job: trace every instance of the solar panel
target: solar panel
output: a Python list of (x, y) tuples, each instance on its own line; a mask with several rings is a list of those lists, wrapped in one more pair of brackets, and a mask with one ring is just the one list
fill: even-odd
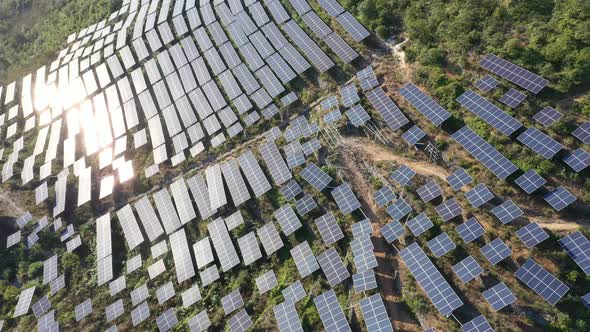
[(354, 106), (347, 111), (346, 110), (345, 114), (349, 119), (352, 125), (356, 127), (363, 126), (366, 122), (370, 120), (370, 116), (369, 115), (363, 107), (363, 106), (359, 104)]
[(238, 238), (238, 245), (240, 249), (241, 254), (244, 260), (244, 265), (249, 265), (257, 260), (262, 257), (262, 252), (261, 254), (260, 248), (253, 230), (242, 237)]
[(549, 235), (536, 223), (532, 222), (523, 227), (516, 231), (517, 235), (524, 244), (529, 248), (533, 247), (545, 240), (549, 238)]
[(395, 221), (395, 220), (388, 223), (382, 227), (380, 231), (383, 236), (388, 243), (391, 243), (405, 235), (405, 229), (403, 225), (398, 221)]
[(581, 148), (579, 148), (562, 160), (567, 164), (567, 165), (571, 167), (574, 171), (578, 173), (585, 169), (586, 167), (590, 166), (590, 153), (585, 150)]
[(534, 261), (534, 260), (530, 258), (516, 271), (515, 276), (548, 302), (554, 306), (569, 290), (569, 287), (564, 284), (552, 275), (546, 270)]
[(473, 182), (473, 178), (469, 175), (465, 169), (461, 168), (459, 168), (449, 176), (446, 179), (449, 184), (453, 190), (457, 191), (459, 190), (464, 186), (469, 184)]
[(341, 212), (345, 215), (349, 214), (355, 210), (361, 207), (361, 205), (351, 189), (348, 183), (343, 183), (331, 191), (332, 196), (336, 202)]
[(531, 169), (526, 172), (522, 175), (515, 179), (515, 183), (528, 194), (530, 194), (548, 182), (539, 175), (536, 171)]
[(491, 126), (498, 130), (505, 135), (509, 136), (522, 127), (522, 123), (506, 113), (501, 109), (483, 97), (470, 90), (469, 89), (455, 100), (471, 112), (479, 117)]
[(93, 309), (92, 308), (92, 302), (90, 298), (89, 298), (77, 305), (76, 304), (75, 311), (75, 316), (76, 322), (78, 322), (92, 313)]
[(19, 230), (14, 233), (10, 234), (7, 238), (6, 248), (8, 249), (9, 248), (21, 242), (21, 231)]
[(302, 190), (298, 183), (294, 180), (292, 179), (286, 184), (281, 187), (280, 190), (283, 195), (287, 200), (291, 200), (295, 198), (296, 196), (302, 192)]
[(148, 267), (148, 273), (150, 277), (150, 279), (154, 279), (166, 270), (166, 267), (162, 259), (160, 259)]
[(327, 212), (327, 213), (318, 218), (315, 219), (315, 223), (325, 244), (329, 246), (335, 243), (341, 239), (345, 237), (337, 222), (335, 217), (331, 212)]
[(317, 205), (312, 196), (308, 193), (295, 202), (297, 211), (299, 215), (304, 216), (311, 211), (317, 207)]
[(300, 173), (300, 176), (317, 190), (321, 191), (332, 181), (332, 177), (331, 177), (322, 170), (315, 164), (310, 162)]
[(572, 135), (577, 138), (581, 141), (586, 144), (590, 144), (590, 121), (589, 121), (582, 124), (572, 132)]
[(339, 109), (335, 109), (335, 110), (329, 112), (324, 115), (323, 119), (326, 124), (331, 124), (337, 121), (342, 118), (342, 115)]
[(396, 198), (396, 196), (394, 192), (389, 187), (385, 186), (380, 189), (377, 192), (373, 193), (373, 198), (379, 207), (383, 207)]
[(367, 270), (363, 272), (354, 274), (352, 275), (354, 291), (358, 293), (368, 291), (377, 288), (377, 283), (374, 270), (370, 269), (372, 270)]
[(157, 317), (156, 320), (157, 325), (160, 332), (165, 332), (169, 330), (175, 326), (178, 322), (178, 320), (175, 314), (174, 307), (167, 309), (164, 313)]
[(133, 307), (145, 300), (149, 297), (148, 286), (147, 288), (147, 283), (145, 283), (131, 291), (130, 294)]
[(174, 202), (177, 208), (180, 220), (183, 225), (196, 218), (196, 213), (193, 207), (192, 203), (185, 180), (182, 177), (177, 180), (171, 183), (170, 188)]
[(353, 255), (353, 259), (357, 272), (363, 272), (367, 270), (375, 268), (378, 264), (375, 255), (373, 251), (374, 247), (370, 237), (361, 238), (357, 238), (351, 241), (350, 245), (352, 250)]
[(503, 223), (501, 224), (506, 224), (523, 215), (522, 210), (511, 200), (509, 200), (496, 207), (491, 210), (494, 215)]
[(237, 159), (231, 159), (221, 164), (222, 173), (231, 195), (235, 206), (237, 207), (249, 199), (250, 199), (250, 194), (243, 179), (238, 167)]
[(471, 242), (483, 235), (485, 231), (479, 223), (475, 217), (472, 217), (456, 228), (457, 231), (463, 240), (467, 243)]
[(420, 213), (420, 214), (407, 222), (406, 225), (409, 228), (413, 235), (417, 237), (426, 231), (434, 226), (430, 219), (427, 217), (425, 213)]
[(150, 317), (151, 312), (150, 314), (149, 306), (147, 302), (144, 302), (131, 311), (132, 324), (135, 327), (145, 320)]
[(588, 293), (587, 293), (583, 296), (581, 298), (583, 303), (589, 308), (590, 308), (590, 292)]
[(193, 246), (193, 250), (197, 264), (197, 268), (201, 268), (205, 266), (214, 260), (213, 254), (208, 237), (206, 237), (196, 242)]
[(109, 283), (110, 295), (114, 296), (118, 293), (126, 288), (126, 280), (125, 276), (122, 276)]
[(428, 241), (427, 244), (430, 249), (437, 258), (442, 256), (456, 248), (455, 244), (448, 235), (447, 233), (443, 233)]
[(512, 108), (515, 108), (523, 102), (526, 98), (526, 94), (523, 93), (515, 89), (511, 88), (498, 100), (502, 103)]
[(502, 282), (494, 286), (483, 292), (483, 296), (490, 305), (494, 311), (498, 311), (506, 306), (511, 304), (516, 301), (516, 296), (512, 292), (503, 282)]
[(325, 331), (351, 331), (351, 329), (344, 313), (339, 303), (335, 292), (332, 289), (325, 292), (314, 298), (314, 303), (318, 311), (324, 327)]
[(292, 208), (290, 204), (285, 204), (274, 212), (273, 214), (279, 223), (283, 232), (287, 237), (302, 226), (302, 225), (299, 219)]
[(395, 103), (388, 97), (383, 89), (379, 87), (372, 90), (366, 93), (367, 98), (371, 104), (380, 114), (389, 127), (393, 130), (397, 130), (407, 124), (409, 121), (403, 113), (399, 109)]
[(547, 106), (533, 116), (533, 119), (542, 124), (543, 126), (548, 127), (552, 125), (563, 117), (563, 114), (553, 108), (549, 106)]
[(206, 310), (202, 310), (188, 321), (188, 325), (192, 332), (193, 331), (198, 332), (207, 331), (211, 324)]
[(417, 144), (420, 140), (426, 136), (426, 134), (421, 128), (416, 125), (413, 125), (412, 127), (402, 134), (402, 139), (403, 139), (411, 146)]
[(480, 251), (492, 265), (495, 265), (504, 259), (512, 255), (512, 250), (507, 246), (505, 242), (498, 238), (497, 238), (492, 241), (481, 248), (480, 247)]
[(269, 190), (271, 189), (271, 186), (255, 158), (251, 150), (249, 150), (238, 157), (239, 164), (254, 193), (257, 198), (261, 196)]
[(354, 83), (350, 83), (342, 87), (340, 90), (342, 105), (346, 107), (352, 107), (352, 106), (360, 101), (360, 98), (357, 92), (356, 87)]
[(258, 238), (259, 237), (267, 256), (271, 255), (279, 249), (283, 247), (283, 242), (275, 226), (272, 222), (269, 222), (257, 229)]
[(200, 272), (200, 276), (202, 284), (203, 287), (207, 286), (211, 284), (215, 281), (219, 279), (220, 275), (218, 269), (216, 265), (213, 265)]
[(463, 332), (494, 332), (493, 328), (490, 325), (486, 319), (483, 315), (479, 315), (470, 321), (462, 325), (461, 326)]
[(244, 332), (248, 330), (253, 324), (251, 319), (245, 309), (242, 309), (235, 314), (235, 315), (230, 318), (228, 322), (230, 327), (231, 332)]
[(255, 281), (260, 294), (263, 294), (274, 288), (278, 285), (278, 281), (275, 274), (273, 270), (269, 270), (263, 274), (258, 277), (257, 277)]
[(356, 42), (360, 42), (371, 35), (369, 32), (363, 25), (361, 25), (358, 21), (349, 11), (345, 11), (336, 18), (337, 20)]
[(435, 208), (437, 212), (444, 222), (446, 222), (457, 216), (461, 215), (462, 211), (461, 207), (455, 198), (446, 201), (442, 203)]
[(295, 303), (302, 299), (307, 295), (305, 291), (301, 282), (301, 281), (297, 280), (297, 281), (291, 284), (284, 289), (282, 290), (282, 294), (285, 300), (285, 302), (291, 301), (291, 302)]
[(226, 227), (223, 219), (219, 218), (207, 225), (208, 230), (223, 271), (227, 271), (238, 264), (240, 261)]
[(452, 115), (443, 108), (430, 97), (412, 83), (408, 83), (399, 90), (400, 94), (422, 114), (428, 118), (435, 126), (439, 126)]
[(117, 216), (125, 237), (129, 250), (132, 250), (144, 241), (143, 236), (139, 228), (137, 221), (133, 212), (130, 205), (127, 204), (122, 208), (117, 211)]
[(472, 206), (476, 208), (481, 206), (491, 200), (494, 196), (490, 190), (489, 190), (485, 184), (481, 183), (469, 191), (465, 193), (465, 196)]
[(107, 322), (110, 322), (122, 315), (125, 311), (123, 301), (122, 299), (119, 299), (106, 307), (105, 310)]
[(170, 235), (170, 242), (172, 249), (173, 258), (176, 269), (177, 280), (179, 284), (193, 277), (196, 273), (194, 268), (193, 263), (185, 233), (185, 229), (181, 229), (176, 232)]
[(416, 172), (412, 170), (412, 169), (405, 165), (402, 165), (395, 171), (390, 175), (390, 179), (394, 181), (400, 185), (403, 186), (407, 185), (412, 178), (416, 175)]
[(367, 218), (363, 220), (352, 224), (351, 227), (353, 238), (358, 238), (369, 237), (371, 236), (373, 232), (373, 228), (371, 222), (368, 218)]
[(57, 293), (57, 292), (65, 287), (65, 276), (66, 275), (62, 274), (50, 282), (50, 295), (53, 295)]
[(301, 277), (304, 278), (309, 275), (313, 272), (317, 270), (319, 267), (318, 263), (307, 241), (305, 241), (294, 247), (290, 251), (291, 255), (295, 262), (298, 271)]
[(455, 273), (463, 283), (467, 283), (475, 278), (481, 274), (484, 270), (479, 264), (472, 256), (468, 256), (468, 257), (462, 260), (458, 263), (453, 266), (453, 270)]
[(292, 331), (303, 331), (302, 325), (296, 309), (293, 302), (283, 302), (273, 307), (274, 316), (278, 326), (279, 331), (283, 332)]
[(181, 223), (167, 188), (164, 188), (159, 191), (153, 194), (153, 196), (157, 210), (163, 223), (164, 228), (167, 234), (171, 234), (179, 228), (181, 227)]
[(240, 289), (235, 289), (227, 295), (221, 298), (221, 302), (224, 312), (225, 316), (226, 315), (230, 314), (244, 305), (244, 302), (239, 290)]
[(413, 211), (412, 207), (408, 204), (406, 200), (402, 198), (398, 198), (394, 203), (387, 207), (386, 212), (395, 220), (400, 220), (405, 216), (412, 211)]
[(359, 304), (364, 321), (368, 331), (374, 331), (385, 332), (385, 331), (394, 332), (393, 328), (382, 299), (380, 294), (378, 293), (371, 296), (365, 298), (359, 301)]
[(564, 237), (559, 240), (559, 244), (565, 249), (568, 254), (576, 263), (582, 270), (586, 275), (590, 275), (590, 242), (579, 230)]
[(34, 314), (36, 318), (40, 319), (40, 317), (44, 315), (51, 307), (51, 304), (47, 298), (47, 296), (43, 296), (36, 302), (31, 307)]
[(577, 198), (566, 189), (561, 186), (556, 189), (548, 194), (544, 196), (544, 200), (548, 202), (556, 211), (560, 211), (569, 205), (573, 203)]
[(43, 285), (47, 284), (57, 277), (58, 269), (57, 263), (58, 263), (58, 255), (54, 255), (49, 258), (43, 262)]
[(490, 71), (495, 74), (502, 77), (515, 84), (535, 94), (536, 94), (547, 85), (549, 81), (521, 67), (499, 57), (493, 54), (489, 54), (480, 61), (480, 65), (485, 69)]
[(530, 148), (535, 152), (540, 155), (546, 159), (550, 159), (556, 154), (563, 148), (562, 144), (553, 139), (539, 130), (532, 127), (527, 129), (517, 137), (517, 140), (524, 144)]
[(416, 190), (418, 194), (424, 202), (428, 202), (441, 195), (442, 195), (442, 190), (438, 184), (433, 180), (430, 181)]
[(267, 166), (276, 185), (280, 185), (293, 177), (274, 142), (268, 142), (261, 145), (259, 150)]
[(175, 291), (171, 280), (160, 287), (156, 290), (156, 296), (158, 300), (158, 303), (161, 305), (170, 299), (175, 295)]
[(496, 88), (500, 83), (500, 82), (493, 77), (489, 75), (487, 75), (476, 81), (474, 85), (481, 91), (485, 93), (486, 93)]

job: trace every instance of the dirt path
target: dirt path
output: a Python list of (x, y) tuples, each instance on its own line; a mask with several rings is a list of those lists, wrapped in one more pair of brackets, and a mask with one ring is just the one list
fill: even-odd
[(0, 216), (9, 216), (16, 217), (21, 216), (25, 212), (12, 198), (10, 192), (0, 187)]
[(391, 49), (394, 56), (398, 58), (399, 62), (399, 64), (404, 73), (404, 77), (406, 81), (410, 79), (410, 76), (411, 72), (409, 67), (406, 62), (406, 58), (404, 50), (402, 48), (405, 43), (409, 41), (410, 40), (406, 38), (405, 40), (397, 44), (390, 46)]
[[(383, 161), (393, 161), (398, 163), (402, 163), (407, 165), (419, 174), (430, 177), (434, 176), (446, 181), (446, 177), (452, 173), (443, 167), (427, 162), (410, 159), (397, 155), (388, 149), (373, 142), (367, 139), (346, 137), (343, 142), (351, 149), (361, 149), (365, 155), (366, 159), (374, 162)], [(586, 220), (567, 220), (559, 218), (548, 218), (533, 211), (534, 210), (524, 209), (525, 215), (535, 221), (542, 227), (554, 231), (563, 232), (576, 230), (581, 226), (586, 228), (590, 228), (590, 221)]]

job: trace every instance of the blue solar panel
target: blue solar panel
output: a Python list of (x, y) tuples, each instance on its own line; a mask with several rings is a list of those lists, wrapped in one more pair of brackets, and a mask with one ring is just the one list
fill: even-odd
[(416, 175), (416, 172), (412, 170), (412, 169), (405, 165), (402, 165), (395, 171), (390, 175), (390, 179), (391, 179), (399, 184), (399, 185), (404, 186)]
[(300, 173), (300, 176), (307, 182), (320, 192), (332, 181), (332, 177), (331, 177), (315, 164), (310, 162)]
[(486, 300), (491, 306), (494, 311), (498, 311), (506, 306), (511, 304), (516, 301), (516, 296), (512, 292), (505, 284), (502, 282), (483, 292), (483, 295)]
[(542, 177), (534, 170), (530, 170), (525, 173), (517, 178), (515, 181), (516, 184), (528, 194), (530, 194), (548, 182)]
[(437, 212), (442, 219), (442, 220), (446, 222), (459, 215), (463, 212), (461, 207), (455, 198), (451, 199), (446, 201), (442, 203), (435, 208)]
[(560, 112), (549, 106), (547, 106), (533, 116), (533, 119), (542, 124), (543, 126), (548, 127), (560, 120), (563, 116)]
[(472, 256), (469, 256), (453, 266), (453, 270), (455, 273), (464, 284), (472, 280), (481, 274), (484, 270), (479, 264)]
[(480, 251), (492, 265), (495, 265), (512, 254), (512, 251), (501, 239), (497, 238), (492, 241), (484, 246), (485, 247), (480, 248)]
[(569, 287), (564, 284), (560, 280), (556, 278), (532, 259), (530, 258), (516, 271), (515, 276), (548, 302), (554, 306), (569, 290)]
[(549, 238), (549, 235), (536, 223), (530, 223), (516, 231), (517, 235), (524, 244), (529, 248), (533, 247), (545, 240)]
[(438, 258), (442, 256), (456, 248), (455, 244), (448, 235), (447, 233), (442, 233), (427, 242), (428, 246), (435, 256)]
[(500, 82), (493, 77), (489, 75), (487, 75), (482, 78), (477, 81), (476, 81), (474, 85), (481, 91), (486, 93), (492, 90), (497, 87), (500, 83)]
[(546, 159), (550, 159), (556, 154), (563, 148), (562, 144), (558, 142), (544, 133), (539, 130), (535, 128), (528, 128), (521, 134), (516, 139), (530, 148), (535, 152), (540, 155)]
[(411, 146), (417, 144), (420, 140), (426, 136), (426, 134), (421, 128), (416, 125), (412, 126), (412, 127), (402, 134), (402, 139), (403, 139)]
[(400, 251), (400, 256), (412, 274), (416, 279), (418, 283), (426, 293), (434, 305), (443, 316), (448, 316), (456, 309), (463, 305), (463, 303), (449, 284), (444, 278), (439, 271), (429, 259), (422, 249), (417, 243), (413, 243)]
[(512, 108), (515, 108), (523, 102), (526, 98), (526, 94), (512, 88), (511, 88), (498, 100), (502, 103)]
[(386, 209), (386, 212), (395, 220), (399, 220), (405, 216), (413, 210), (411, 206), (409, 205), (405, 199), (401, 198), (397, 200)]
[(402, 237), (405, 233), (405, 229), (403, 225), (398, 221), (392, 221), (381, 227), (380, 231), (384, 238), (388, 243), (391, 243), (396, 240)]
[(575, 201), (577, 198), (566, 189), (561, 186), (555, 190), (546, 195), (544, 198), (555, 210), (560, 211)]
[(387, 96), (384, 90), (380, 86), (366, 93), (367, 98), (371, 104), (380, 114), (383, 118), (386, 123), (391, 129), (396, 130), (406, 125), (409, 121), (405, 115), (401, 111), (393, 101), (392, 99)]
[(470, 321), (466, 323), (461, 326), (463, 332), (494, 332), (493, 328), (490, 325), (486, 319), (483, 315), (479, 315)]
[(439, 126), (452, 115), (412, 83), (409, 83), (400, 89), (400, 94), (422, 114), (428, 118), (435, 126)]
[(474, 216), (462, 224), (456, 227), (456, 229), (459, 234), (463, 240), (467, 243), (471, 242), (483, 235), (485, 231)]
[(504, 179), (516, 171), (518, 167), (505, 157), (497, 150), (469, 128), (470, 127), (465, 126), (451, 135), (451, 137), (467, 150), (472, 155), (500, 179)]
[(589, 310), (590, 308), (590, 292), (581, 297), (582, 302), (588, 307)]
[(566, 163), (566, 164), (572, 168), (576, 172), (580, 172), (590, 165), (590, 153), (581, 148), (579, 148), (562, 160)]
[(581, 141), (586, 144), (590, 144), (590, 121), (584, 123), (577, 128), (572, 132), (572, 135), (577, 138)]
[(480, 61), (480, 65), (484, 68), (501, 77), (535, 94), (536, 94), (547, 85), (549, 81), (521, 67), (499, 57), (493, 54), (489, 54)]
[(427, 217), (425, 213), (422, 213), (407, 222), (406, 225), (409, 228), (413, 235), (417, 237), (429, 229), (434, 226), (430, 219)]
[(564, 237), (559, 240), (560, 245), (565, 249), (568, 254), (578, 265), (583, 271), (586, 275), (590, 275), (590, 241), (579, 231), (577, 231)]
[(442, 190), (438, 184), (433, 180), (430, 180), (430, 181), (417, 189), (417, 192), (420, 197), (424, 202), (428, 202), (437, 197), (441, 195), (442, 195)]
[(472, 183), (473, 179), (467, 172), (464, 168), (459, 168), (449, 176), (446, 179), (449, 184), (453, 190), (457, 191), (459, 190), (464, 186), (468, 184)]
[(509, 200), (496, 207), (491, 210), (494, 215), (499, 219), (502, 224), (506, 224), (523, 215), (523, 211), (511, 200)]
[(522, 123), (506, 113), (501, 109), (483, 97), (470, 90), (468, 90), (456, 99), (460, 104), (492, 126), (507, 136), (512, 135), (517, 130), (522, 127)]
[(379, 207), (382, 207), (386, 205), (394, 199), (396, 198), (396, 196), (394, 192), (389, 187), (385, 186), (383, 187), (373, 194), (373, 198)]
[(465, 196), (472, 206), (477, 208), (484, 204), (493, 198), (494, 196), (484, 183), (480, 183), (476, 187), (465, 193)]

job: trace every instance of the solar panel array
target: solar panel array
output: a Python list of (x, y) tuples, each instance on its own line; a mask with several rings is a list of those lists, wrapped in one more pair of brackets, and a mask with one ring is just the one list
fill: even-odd
[(363, 107), (363, 106), (359, 104), (354, 106), (347, 111), (346, 110), (345, 114), (349, 119), (351, 123), (354, 127), (357, 127), (365, 125), (365, 123), (371, 119), (369, 115)]
[(516, 296), (512, 292), (505, 284), (506, 283), (501, 282), (483, 292), (483, 296), (490, 305), (495, 312), (516, 301)]
[(545, 79), (521, 67), (499, 57), (493, 54), (489, 54), (480, 61), (480, 65), (485, 69), (535, 94), (541, 91), (549, 82)]
[(516, 219), (524, 214), (522, 210), (511, 200), (509, 200), (496, 207), (491, 210), (494, 215), (499, 219), (502, 224), (506, 224)]
[(572, 194), (564, 187), (561, 186), (544, 196), (544, 200), (548, 202), (556, 211), (560, 211), (571, 204), (576, 200), (576, 197)]
[(517, 137), (518, 140), (546, 159), (550, 159), (554, 157), (559, 151), (563, 149), (563, 145), (550, 137), (539, 130), (531, 127), (532, 128), (527, 128), (524, 132)]
[(449, 316), (454, 310), (463, 305), (463, 303), (451, 287), (438, 270), (426, 255), (420, 246), (416, 243), (413, 243), (400, 251), (400, 256), (412, 274), (439, 312), (444, 316)]
[(463, 332), (492, 332), (494, 331), (486, 319), (483, 315), (479, 315), (470, 321), (466, 323), (461, 326)]
[(351, 329), (344, 313), (339, 303), (334, 290), (329, 290), (314, 298), (314, 302), (325, 330), (328, 331), (351, 331)]
[(375, 294), (359, 301), (360, 309), (366, 325), (368, 331), (393, 332), (393, 328), (382, 299), (380, 294)]
[(505, 135), (509, 136), (522, 127), (522, 123), (506, 113), (501, 109), (483, 97), (470, 90), (468, 90), (456, 99), (456, 100), (463, 106), (469, 110), (469, 111), (478, 116), (490, 125)]
[(532, 248), (543, 241), (549, 238), (549, 234), (542, 229), (537, 223), (532, 222), (523, 227), (516, 231), (517, 235), (520, 239), (528, 248)]
[(500, 83), (500, 82), (493, 77), (489, 75), (486, 75), (480, 79), (473, 84), (481, 91), (486, 93), (496, 88)]
[(568, 254), (576, 263), (582, 270), (586, 275), (590, 275), (590, 242), (579, 230), (564, 237), (559, 240), (559, 244), (565, 249)]
[(261, 253), (259, 245), (253, 230), (242, 237), (238, 238), (238, 244), (242, 256), (244, 261), (244, 265), (249, 265), (262, 257), (262, 253)]
[(462, 146), (473, 156), (495, 175), (501, 179), (505, 179), (519, 168), (495, 149), (495, 148), (474, 132), (469, 127), (465, 126), (450, 136)]
[(463, 283), (467, 283), (475, 278), (481, 274), (484, 270), (479, 264), (472, 256), (468, 256), (468, 257), (462, 260), (458, 263), (453, 266), (453, 271), (459, 278)]
[(435, 126), (439, 126), (452, 115), (412, 83), (409, 83), (400, 89), (399, 93), (421, 113), (429, 119)]
[(512, 108), (515, 108), (523, 102), (526, 98), (526, 94), (523, 93), (515, 89), (511, 88), (498, 100), (502, 103)]
[(544, 185), (547, 181), (539, 175), (536, 171), (531, 169), (526, 172), (522, 175), (515, 179), (515, 183), (528, 194), (530, 194)]
[(497, 238), (492, 241), (481, 248), (480, 247), (480, 251), (489, 262), (493, 265), (495, 265), (504, 259), (512, 255), (512, 250), (507, 246), (505, 242), (498, 238)]

